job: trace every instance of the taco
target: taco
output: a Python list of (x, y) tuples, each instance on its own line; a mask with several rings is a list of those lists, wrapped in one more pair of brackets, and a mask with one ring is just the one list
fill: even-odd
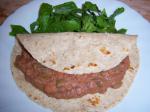
[(66, 32), (64, 33), (52, 33), (30, 34), (18, 34), (16, 38), (16, 43), (13, 50), (12, 55), (12, 61), (11, 65), (13, 76), (18, 86), (34, 101), (46, 107), (51, 109), (56, 112), (103, 112), (112, 107), (116, 104), (124, 97), (132, 83), (138, 69), (139, 63), (139, 56), (138, 49), (136, 43), (136, 36), (134, 35), (113, 34), (103, 33), (86, 33)]

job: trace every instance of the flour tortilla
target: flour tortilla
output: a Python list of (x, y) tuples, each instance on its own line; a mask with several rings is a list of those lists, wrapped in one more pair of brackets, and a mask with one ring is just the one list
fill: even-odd
[[(132, 46), (135, 44), (136, 40), (136, 36), (123, 35), (119, 34), (115, 34), (89, 33), (80, 33), (66, 32), (64, 33), (60, 33), (38, 34), (26, 34), (17, 35), (17, 38), (34, 58), (35, 59), (44, 66), (51, 68), (57, 71), (67, 73), (80, 75), (84, 73), (93, 73), (108, 70), (118, 65), (125, 57), (129, 55), (129, 52)], [(98, 66), (90, 66), (89, 67), (90, 63), (96, 64)], [(70, 70), (71, 66), (74, 66), (74, 68)]]
[[(15, 67), (13, 63), (14, 63), (16, 56), (20, 54), (21, 53), (21, 49), (18, 43), (15, 44), (12, 54), (12, 60), (11, 65), (13, 76), (15, 80), (17, 85), (23, 90), (30, 99), (39, 104), (51, 109), (55, 112), (104, 112), (108, 109), (116, 105), (126, 94), (128, 90), (132, 83), (137, 71), (139, 64), (139, 55), (138, 50), (136, 45), (136, 41), (135, 40), (132, 46), (129, 51), (129, 55), (130, 63), (131, 63), (130, 67), (127, 71), (123, 80), (123, 83), (121, 87), (117, 89), (115, 89), (109, 88), (105, 94), (98, 94), (100, 93), (93, 94), (89, 94), (84, 96), (80, 98), (66, 100), (62, 99), (57, 99), (50, 97), (49, 97), (41, 91), (32, 86), (30, 83), (25, 80), (24, 75), (20, 70)], [(92, 105), (92, 104), (90, 101), (90, 99), (95, 99), (96, 97), (99, 101), (96, 105)], [(131, 37), (129, 36), (123, 36), (122, 39), (125, 38)], [(120, 35), (116, 41), (120, 39)], [(109, 38), (110, 40), (112, 39), (110, 38)]]

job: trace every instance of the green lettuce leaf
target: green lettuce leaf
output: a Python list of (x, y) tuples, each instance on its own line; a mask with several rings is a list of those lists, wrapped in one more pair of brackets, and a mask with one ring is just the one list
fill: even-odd
[[(92, 3), (93, 2), (86, 1), (86, 2), (82, 4), (82, 8), (78, 8), (74, 2), (72, 1), (68, 2), (65, 2), (65, 3), (54, 6), (53, 6), (50, 4), (46, 3), (42, 3), (40, 7), (37, 20), (31, 23), (30, 25), (30, 29), (31, 33), (41, 33), (60, 32), (95, 32), (99, 33), (101, 32), (118, 33), (125, 34), (127, 30), (125, 28), (117, 29), (116, 26), (116, 22), (115, 17), (123, 13), (124, 12), (124, 8), (123, 7), (119, 8), (116, 9), (113, 14), (108, 17), (105, 9), (100, 10), (97, 5)], [(15, 36), (20, 33), (29, 33), (25, 28), (19, 25), (11, 25), (12, 32), (11, 30), (10, 34), (11, 36)]]

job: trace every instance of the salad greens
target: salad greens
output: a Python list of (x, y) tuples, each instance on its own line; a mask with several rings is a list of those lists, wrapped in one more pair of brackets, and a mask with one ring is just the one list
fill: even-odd
[[(123, 28), (118, 30), (115, 26), (116, 21), (115, 18), (117, 16), (124, 12), (124, 8), (123, 7), (116, 9), (112, 15), (108, 16), (105, 9), (101, 10), (99, 9), (97, 5), (87, 1), (83, 4), (82, 3), (82, 8), (78, 8), (74, 2), (72, 1), (58, 5), (54, 6), (53, 6), (47, 3), (42, 3), (40, 7), (38, 16), (37, 20), (30, 24), (30, 27), (31, 33), (39, 33), (58, 32), (95, 32), (99, 33), (99, 32), (118, 33), (125, 34), (127, 30)], [(25, 28), (19, 25), (11, 25), (12, 32), (11, 30), (10, 35), (12, 36), (16, 36), (16, 34), (20, 34), (29, 33)]]

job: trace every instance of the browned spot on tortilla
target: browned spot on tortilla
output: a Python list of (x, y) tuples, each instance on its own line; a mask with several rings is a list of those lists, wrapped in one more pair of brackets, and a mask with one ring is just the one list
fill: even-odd
[(104, 105), (104, 109), (107, 109), (109, 107), (105, 106)]
[(39, 98), (35, 97), (34, 96), (34, 100), (37, 100)]
[(70, 70), (70, 68), (68, 67), (64, 67), (63, 71), (64, 70)]
[(73, 65), (69, 67), (64, 67), (63, 71), (64, 70), (68, 70), (76, 68), (75, 67), (75, 65)]
[(89, 101), (91, 105), (96, 106), (98, 106), (100, 103), (100, 98), (96, 96), (93, 97), (87, 100)]
[(128, 52), (129, 51), (128, 48), (123, 48), (123, 51)]
[(79, 39), (83, 37), (81, 36), (80, 34)]
[(56, 64), (56, 55), (54, 51), (52, 51), (50, 61), (53, 63), (51, 64)]
[(88, 67), (96, 67), (98, 65), (94, 63), (90, 63), (89, 62)]
[(73, 65), (69, 68), (74, 69), (76, 67)]
[(100, 47), (100, 52), (101, 52), (106, 55), (108, 55), (112, 53), (110, 51), (105, 48), (107, 47), (102, 47), (101, 49)]
[(44, 61), (43, 59), (43, 63), (46, 63), (45, 59)]
[(52, 59), (50, 61), (53, 63), (51, 64), (56, 64), (56, 61)]
[(129, 69), (132, 70), (134, 70), (134, 68), (130, 65)]

